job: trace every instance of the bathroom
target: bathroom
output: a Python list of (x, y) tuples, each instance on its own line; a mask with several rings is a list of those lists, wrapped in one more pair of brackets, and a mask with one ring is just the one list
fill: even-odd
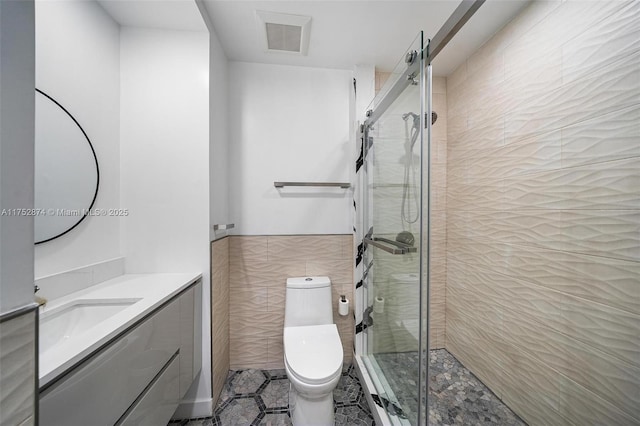
[[(640, 425), (640, 2), (620, 0), (353, 1), (67, 0), (0, 1), (0, 425), (172, 424), (193, 426), (266, 424), (299, 425)], [(71, 132), (77, 145), (42, 148), (52, 132)], [(55, 176), (67, 179), (54, 195), (49, 185)]]

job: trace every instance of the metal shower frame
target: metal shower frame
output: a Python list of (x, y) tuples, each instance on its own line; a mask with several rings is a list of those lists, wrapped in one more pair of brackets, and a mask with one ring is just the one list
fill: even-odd
[[(361, 128), (367, 140), (368, 131), (373, 125), (395, 101), (405, 89), (415, 81), (416, 76), (422, 75), (420, 67), (423, 62), (427, 72), (426, 77), (430, 82), (432, 78), (431, 62), (469, 20), (486, 0), (463, 0), (426, 46), (421, 46), (422, 52), (415, 52), (422, 56), (422, 60), (417, 60), (417, 55), (409, 59), (407, 68), (373, 110), (366, 111), (366, 118)], [(421, 280), (420, 291), (420, 323), (418, 383), (418, 425), (428, 425), (428, 365), (429, 355), (424, 355), (429, 349), (429, 320), (424, 324), (422, 319), (425, 307), (429, 302), (429, 285), (423, 285)], [(431, 140), (432, 120), (432, 103), (430, 93), (425, 106), (422, 102), (420, 118), (421, 122), (420, 128), (424, 130), (426, 121), (429, 142)], [(420, 277), (424, 276), (424, 258), (429, 259), (430, 249), (428, 244), (425, 251), (420, 243)], [(385, 239), (376, 238), (369, 239), (365, 237), (364, 242), (391, 252), (389, 248), (377, 241)], [(427, 184), (426, 205), (430, 206), (430, 196), (431, 176), (430, 167), (426, 174)], [(424, 229), (424, 223), (430, 223), (430, 211), (429, 207), (420, 217), (420, 230)], [(402, 254), (407, 252), (393, 246), (393, 254)], [(424, 200), (424, 185), (420, 185), (420, 199)], [(430, 225), (426, 230), (426, 241), (430, 241)], [(429, 264), (427, 259), (426, 278), (429, 283)], [(428, 159), (430, 157), (430, 142), (426, 147)], [(426, 106), (428, 120), (425, 120), (424, 107)], [(421, 182), (425, 178), (421, 168)], [(421, 159), (425, 147), (421, 147)], [(395, 243), (386, 239), (386, 243)], [(421, 85), (424, 91), (423, 80)]]
[[(425, 67), (429, 66), (433, 60), (476, 12), (486, 0), (463, 0), (461, 3), (434, 36), (428, 43), (423, 53), (425, 54)], [(365, 128), (373, 125), (391, 105), (395, 100), (412, 82), (413, 77), (419, 74), (419, 61), (413, 61), (407, 68), (404, 73), (400, 76), (385, 96), (376, 107), (376, 108), (367, 112), (367, 118), (363, 123)]]

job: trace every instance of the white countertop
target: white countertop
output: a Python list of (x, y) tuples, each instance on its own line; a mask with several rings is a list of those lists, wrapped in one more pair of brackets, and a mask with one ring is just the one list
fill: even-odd
[(39, 384), (41, 388), (110, 340), (125, 330), (202, 277), (201, 273), (158, 273), (154, 274), (126, 274), (57, 299), (48, 301), (46, 305), (40, 308), (40, 313), (44, 313), (79, 299), (141, 299), (84, 332), (70, 338), (51, 349), (39, 355)]

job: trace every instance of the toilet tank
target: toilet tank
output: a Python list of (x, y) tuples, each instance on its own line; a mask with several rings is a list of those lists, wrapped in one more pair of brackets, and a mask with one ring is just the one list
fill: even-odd
[(331, 294), (331, 280), (327, 277), (296, 277), (287, 279), (286, 284), (285, 313), (284, 326), (288, 327), (333, 324), (333, 316)]

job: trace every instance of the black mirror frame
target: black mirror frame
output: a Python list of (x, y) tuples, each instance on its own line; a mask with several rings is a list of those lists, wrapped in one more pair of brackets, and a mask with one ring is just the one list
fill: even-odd
[(89, 207), (76, 223), (64, 231), (54, 236), (44, 240), (34, 242), (35, 246), (36, 245), (51, 241), (66, 234), (75, 228), (88, 216), (90, 211), (93, 207), (97, 198), (98, 191), (100, 183), (100, 171), (97, 156), (94, 148), (88, 136), (83, 128), (71, 113), (53, 98), (38, 88), (35, 88), (35, 91), (46, 97), (64, 111), (73, 121), (81, 131), (90, 147), (94, 160), (96, 168), (96, 185), (94, 195)]

